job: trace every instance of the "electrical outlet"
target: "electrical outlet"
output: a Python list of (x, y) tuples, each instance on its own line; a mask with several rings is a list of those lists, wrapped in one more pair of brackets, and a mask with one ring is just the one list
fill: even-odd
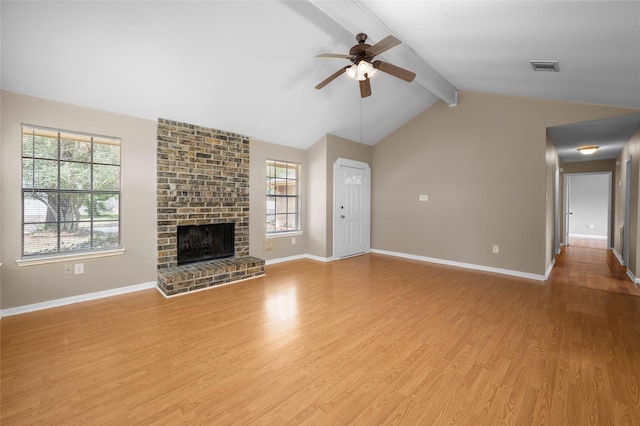
[(264, 251), (268, 251), (273, 249), (273, 241), (270, 239), (265, 238), (264, 243)]
[(67, 275), (72, 275), (73, 273), (72, 265), (70, 264), (65, 264), (64, 267), (64, 274)]
[(82, 263), (77, 263), (79, 264), (74, 264), (74, 274), (83, 274), (84, 272), (84, 264)]
[(493, 253), (495, 254), (499, 253), (499, 246), (497, 245), (493, 245)]
[(428, 195), (419, 195), (419, 201), (428, 201)]
[(296, 238), (294, 237), (292, 237), (291, 241), (292, 245), (295, 245), (296, 243)]

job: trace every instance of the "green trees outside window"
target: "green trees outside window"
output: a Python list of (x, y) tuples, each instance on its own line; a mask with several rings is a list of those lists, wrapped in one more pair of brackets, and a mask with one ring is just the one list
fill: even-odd
[(72, 132), (27, 125), (22, 125), (22, 255), (27, 256), (120, 248), (120, 139)]

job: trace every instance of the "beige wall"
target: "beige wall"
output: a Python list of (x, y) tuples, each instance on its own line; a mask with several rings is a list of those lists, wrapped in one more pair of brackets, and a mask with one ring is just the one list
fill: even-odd
[[(249, 240), (250, 246), (250, 255), (266, 260), (285, 258), (305, 254), (307, 249), (309, 234), (306, 230), (307, 226), (306, 213), (308, 209), (307, 204), (307, 181), (309, 177), (309, 169), (306, 157), (307, 153), (303, 150), (268, 143), (251, 139), (250, 144), (250, 236)], [(266, 228), (265, 224), (266, 210), (266, 159), (298, 163), (302, 166), (299, 186), (301, 190), (300, 198), (301, 220), (302, 233), (298, 235), (289, 235), (270, 237), (269, 240), (272, 244), (272, 250), (265, 250)], [(295, 244), (292, 243), (292, 238), (295, 238)]]
[[(4, 203), (3, 192), (3, 186), (0, 182), (0, 310), (2, 307), (2, 264), (4, 261), (2, 254), (2, 249), (3, 233), (4, 223), (2, 219), (3, 215), (3, 211), (2, 207)], [(3, 162), (3, 152), (4, 150), (2, 140), (2, 120), (0, 119), (0, 176), (2, 176), (1, 173)], [(2, 110), (3, 98), (4, 92), (0, 90), (0, 118), (2, 117)], [(1, 179), (4, 181), (4, 178)]]
[(547, 131), (546, 136), (545, 154), (546, 162), (546, 175), (545, 198), (546, 205), (545, 234), (545, 265), (550, 265), (557, 254), (555, 245), (556, 223), (556, 211), (561, 199), (556, 197), (556, 187), (559, 187), (558, 182), (559, 160), (557, 151)]
[[(636, 278), (640, 272), (640, 252), (637, 247), (638, 241), (638, 223), (640, 219), (639, 197), (640, 185), (640, 128), (631, 138), (629, 142), (624, 146), (622, 153), (618, 156), (616, 164), (616, 172), (614, 176), (615, 198), (615, 203), (616, 207), (614, 229), (619, 229), (619, 226), (624, 224), (624, 220), (626, 183), (626, 162), (630, 157), (632, 160), (632, 178), (631, 199), (630, 238), (629, 261), (628, 269)], [(622, 242), (617, 234), (614, 247), (619, 254), (623, 255)]]
[[(2, 98), (1, 140), (2, 144), (2, 203), (0, 209), (2, 239), (1, 243), (2, 281), (2, 308), (15, 307), (122, 287), (156, 282), (156, 122), (4, 92)], [(21, 123), (113, 136), (122, 137), (121, 196), (121, 225), (122, 245), (126, 250), (123, 255), (70, 262), (65, 263), (84, 263), (86, 273), (79, 275), (64, 275), (63, 262), (41, 265), (17, 267), (16, 261), (21, 257)]]
[(327, 135), (325, 135), (312, 146), (307, 152), (307, 159), (309, 166), (309, 175), (313, 177), (308, 180), (307, 190), (308, 198), (307, 223), (308, 238), (307, 253), (322, 258), (327, 258), (329, 255), (327, 251), (327, 198), (328, 194), (327, 185), (327, 176), (326, 172), (327, 164)]
[(631, 203), (630, 249), (630, 260), (628, 269), (632, 272), (637, 282), (640, 276), (640, 254), (638, 236), (638, 225), (640, 222), (640, 129), (639, 129), (630, 140), (627, 153), (633, 153), (632, 161), (635, 161), (632, 172), (633, 177), (632, 182)]
[[(452, 108), (438, 102), (378, 143), (373, 147), (372, 170), (372, 245), (377, 249), (539, 275), (543, 275), (549, 262), (547, 189), (548, 185), (546, 155), (546, 127), (628, 114), (636, 111), (628, 109), (469, 92), (460, 92), (459, 106)], [(417, 201), (420, 194), (429, 195), (429, 202)], [(500, 245), (500, 254), (492, 254), (492, 245)]]

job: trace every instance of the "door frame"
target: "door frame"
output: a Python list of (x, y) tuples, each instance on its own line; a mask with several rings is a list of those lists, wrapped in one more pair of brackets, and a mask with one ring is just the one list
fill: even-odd
[(370, 252), (371, 248), (371, 174), (371, 170), (368, 164), (363, 162), (341, 158), (339, 158), (334, 162), (333, 169), (333, 201), (332, 224), (333, 231), (332, 234), (333, 238), (332, 251), (332, 255), (333, 259), (337, 259), (349, 256), (335, 256), (339, 251), (337, 242), (341, 241), (340, 236), (341, 227), (337, 226), (340, 213), (339, 204), (336, 199), (337, 197), (337, 186), (339, 182), (340, 171), (342, 166), (363, 169), (366, 171), (367, 177), (366, 181), (365, 198), (364, 202), (366, 206), (365, 222), (366, 238), (366, 245), (364, 253)]
[(632, 175), (632, 156), (630, 156), (625, 163), (625, 193), (623, 194), (624, 200), (624, 207), (623, 230), (622, 240), (620, 246), (622, 250), (622, 266), (629, 266), (630, 236), (631, 210), (631, 199)]
[(563, 202), (564, 216), (564, 245), (569, 247), (569, 227), (570, 215), (571, 215), (569, 202), (570, 196), (570, 178), (573, 176), (598, 175), (604, 175), (608, 176), (607, 195), (607, 249), (612, 248), (612, 235), (611, 231), (612, 215), (612, 171), (603, 171), (601, 172), (566, 173), (564, 175), (564, 198)]
[(560, 169), (556, 164), (554, 174), (554, 240), (553, 251), (552, 259), (560, 254), (560, 220), (562, 209), (560, 201)]

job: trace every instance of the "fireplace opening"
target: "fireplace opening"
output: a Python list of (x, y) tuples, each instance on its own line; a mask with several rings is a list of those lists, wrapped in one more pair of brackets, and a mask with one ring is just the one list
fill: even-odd
[(220, 224), (178, 226), (177, 243), (177, 264), (179, 265), (201, 261), (230, 257), (234, 256), (234, 223), (224, 223)]

